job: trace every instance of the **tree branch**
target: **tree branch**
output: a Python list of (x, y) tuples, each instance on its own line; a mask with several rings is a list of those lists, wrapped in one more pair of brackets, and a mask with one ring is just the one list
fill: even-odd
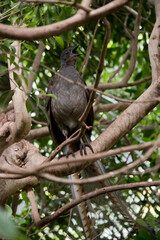
[[(19, 66), (19, 61), (21, 54), (21, 46), (20, 42), (16, 41), (11, 45), (16, 49), (17, 55), (15, 58), (15, 65), (14, 63), (12, 64), (10, 63), (10, 59), (8, 59), (8, 65), (10, 82), (11, 88), (14, 92), (14, 94), (12, 98), (14, 107), (14, 120), (12, 123), (13, 127), (11, 128), (7, 128), (9, 131), (10, 136), (7, 136), (7, 139), (5, 147), (6, 148), (13, 143), (13, 142), (18, 141), (23, 138), (27, 135), (30, 129), (31, 125), (31, 121), (30, 114), (28, 114), (25, 103), (27, 98), (25, 93), (26, 89), (26, 85), (22, 79), (21, 76), (21, 68), (16, 66)], [(19, 88), (17, 83), (15, 79), (15, 74), (14, 76), (15, 73), (18, 79), (16, 80), (21, 82), (21, 87)], [(0, 152), (1, 152), (5, 149), (1, 147)], [(8, 53), (8, 57), (10, 58), (10, 56)], [(6, 127), (5, 124), (3, 127)], [(12, 124), (10, 123), (8, 122), (8, 124)]]
[[(1, 172), (14, 174), (18, 175), (18, 178), (26, 177), (27, 176), (36, 175), (44, 172), (53, 174), (60, 177), (65, 176), (78, 171), (82, 169), (86, 163), (92, 163), (99, 159), (105, 158), (125, 152), (128, 152), (136, 150), (142, 150), (148, 148), (152, 148), (154, 144), (156, 147), (157, 143), (156, 142), (152, 142), (135, 145), (131, 146), (127, 146), (107, 151), (107, 152), (96, 153), (86, 156), (72, 157), (71, 156), (69, 160), (65, 158), (61, 158), (60, 162), (57, 158), (56, 158), (50, 162), (46, 162), (46, 158), (41, 155), (36, 147), (26, 141), (22, 140), (22, 141), (13, 145), (6, 149), (2, 155), (0, 168)], [(20, 164), (26, 165), (25, 170)], [(0, 174), (0, 177), (4, 177), (3, 174)], [(20, 168), (15, 167), (17, 164)], [(35, 159), (39, 159), (35, 163)], [(15, 179), (17, 176), (13, 176)], [(17, 151), (14, 150), (17, 149)]]
[(78, 10), (78, 11), (74, 16), (60, 22), (54, 23), (46, 26), (42, 26), (33, 28), (15, 27), (6, 25), (4, 24), (0, 24), (0, 37), (12, 39), (23, 40), (35, 40), (52, 37), (52, 36), (56, 36), (69, 31), (85, 24), (87, 24), (99, 18), (105, 17), (107, 15), (121, 7), (125, 4), (129, 2), (129, 0), (116, 0), (111, 2), (106, 5), (99, 8), (91, 11), (87, 14), (82, 10)]
[(160, 83), (160, 77), (159, 79), (160, 73), (160, 55), (159, 48), (160, 30), (160, 1), (158, 0), (154, 0), (154, 3), (156, 15), (156, 22), (153, 29), (152, 33), (149, 40), (149, 54), (152, 71), (152, 81), (154, 82), (159, 81)]
[(142, 0), (140, 0), (139, 7), (138, 14), (136, 18), (134, 29), (134, 34), (131, 45), (132, 49), (131, 55), (130, 64), (128, 68), (128, 70), (126, 74), (122, 80), (122, 82), (127, 83), (131, 76), (134, 70), (136, 62), (137, 56), (138, 39), (139, 29), (140, 24), (141, 20), (142, 4)]
[(151, 182), (141, 182), (125, 184), (110, 186), (101, 188), (94, 191), (81, 196), (82, 197), (73, 200), (61, 208), (56, 211), (55, 213), (48, 216), (42, 219), (38, 224), (39, 227), (45, 226), (47, 224), (51, 222), (61, 215), (63, 214), (70, 209), (74, 207), (82, 202), (87, 200), (98, 196), (106, 193), (111, 192), (127, 189), (142, 188), (154, 186), (160, 186), (160, 181), (153, 181)]
[(34, 139), (37, 139), (42, 137), (49, 136), (49, 131), (47, 126), (45, 127), (33, 129), (31, 129), (27, 136), (25, 138), (26, 140), (30, 141)]
[(28, 197), (30, 201), (32, 210), (32, 215), (36, 224), (40, 221), (40, 217), (38, 211), (38, 207), (35, 195), (33, 189), (29, 189), (31, 190), (28, 190)]

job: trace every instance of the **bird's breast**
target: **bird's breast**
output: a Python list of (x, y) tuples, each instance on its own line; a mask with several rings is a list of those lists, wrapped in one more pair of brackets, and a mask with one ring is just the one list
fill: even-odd
[(52, 109), (52, 113), (57, 123), (60, 122), (61, 122), (71, 129), (76, 128), (77, 124), (78, 124), (78, 120), (84, 111), (87, 104), (87, 100), (85, 91), (82, 87), (74, 85), (71, 86), (67, 88), (68, 89), (62, 87), (56, 92), (58, 93), (54, 93), (57, 97), (57, 99), (52, 98), (51, 103)]

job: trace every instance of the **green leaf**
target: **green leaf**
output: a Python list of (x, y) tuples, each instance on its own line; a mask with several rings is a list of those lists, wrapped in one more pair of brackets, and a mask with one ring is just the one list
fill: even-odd
[(9, 47), (11, 48), (11, 52), (15, 54), (16, 52), (16, 48), (12, 45)]
[(142, 219), (137, 219), (136, 222), (140, 225), (146, 227), (147, 227), (147, 226), (146, 222)]
[(26, 103), (27, 103), (26, 108), (27, 106), (27, 111), (28, 109), (30, 113), (32, 109), (33, 110), (38, 114), (38, 108), (36, 107), (39, 107), (39, 100), (38, 96), (32, 94), (28, 94), (28, 99)]
[(57, 36), (55, 37), (54, 37), (56, 41), (60, 46), (63, 50), (64, 47), (64, 42), (62, 37), (58, 36)]
[(10, 239), (15, 240), (23, 240), (21, 239), (27, 240), (28, 238), (20, 233), (13, 222), (9, 219), (8, 215), (5, 211), (0, 208), (0, 237), (3, 238), (10, 240)]
[(8, 105), (8, 104), (12, 97), (14, 92), (13, 90), (8, 90), (6, 91), (0, 95), (0, 106), (2, 109), (3, 111)]
[(21, 81), (19, 75), (15, 72), (13, 72), (13, 75), (14, 79), (18, 85), (20, 88), (21, 86)]
[(57, 101), (57, 97), (53, 94), (44, 94), (44, 96), (47, 96), (55, 98)]
[(33, 49), (32, 45), (28, 44), (24, 42), (23, 41), (23, 45), (29, 50), (33, 50)]
[(33, 109), (30, 101), (29, 98), (26, 100), (26, 105), (27, 111), (28, 113), (32, 111), (32, 109)]
[(22, 197), (26, 204), (27, 206), (29, 202), (29, 200), (25, 192), (22, 191), (21, 193)]
[(33, 18), (34, 14), (34, 8), (26, 14), (25, 15), (24, 20), (23, 18), (23, 22), (26, 21), (27, 21)]
[(49, 121), (47, 113), (45, 107), (41, 105), (39, 105), (39, 107), (43, 113), (49, 124)]
[(12, 210), (10, 206), (8, 205), (5, 206), (6, 213), (8, 217), (12, 216)]
[(1, 49), (4, 49), (2, 50), (8, 53), (10, 52), (10, 49), (7, 45), (3, 44), (1, 45)]
[(10, 54), (9, 60), (10, 58), (10, 64), (13, 64), (15, 60), (15, 56), (11, 55)]
[(7, 67), (0, 65), (0, 75), (2, 75), (8, 70)]
[(39, 91), (40, 92), (43, 94), (46, 92), (42, 89), (40, 88), (36, 89), (34, 89), (33, 92)]
[(139, 229), (138, 233), (138, 237), (139, 235), (140, 239), (145, 240), (153, 240), (154, 238), (154, 236), (150, 234), (147, 230), (141, 229)]
[(25, 84), (28, 86), (28, 80), (25, 76), (23, 71), (22, 74)]
[(157, 235), (157, 236), (156, 240), (160, 240), (160, 230)]
[(36, 106), (39, 106), (39, 97), (36, 95), (34, 95), (35, 103), (36, 101)]

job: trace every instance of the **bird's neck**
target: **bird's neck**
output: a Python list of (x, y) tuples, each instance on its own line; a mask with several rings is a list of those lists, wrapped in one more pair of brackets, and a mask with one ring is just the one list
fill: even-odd
[(62, 60), (61, 65), (61, 67), (67, 67), (71, 66), (75, 68), (76, 68), (76, 60), (72, 59), (64, 62)]

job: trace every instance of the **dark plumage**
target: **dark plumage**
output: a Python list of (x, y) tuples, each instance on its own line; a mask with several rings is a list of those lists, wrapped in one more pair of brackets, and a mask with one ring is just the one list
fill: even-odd
[[(57, 98), (50, 97), (46, 96), (46, 106), (47, 112), (50, 122), (49, 129), (54, 142), (57, 145), (61, 144), (65, 140), (73, 133), (80, 128), (78, 120), (84, 111), (88, 101), (89, 97), (89, 91), (84, 88), (84, 87), (71, 83), (64, 79), (60, 76), (55, 74), (49, 83), (48, 87), (47, 94), (54, 94)], [(75, 66), (77, 58), (79, 54), (75, 52), (78, 46), (74, 47), (71, 47), (64, 50), (61, 55), (61, 66), (59, 72), (59, 74), (75, 82), (78, 82), (84, 85), (85, 84)], [(66, 154), (73, 152), (79, 149), (79, 142), (75, 143), (68, 147), (65, 153)], [(86, 119), (86, 123), (89, 127), (93, 125), (93, 109), (91, 109)], [(87, 130), (86, 134), (90, 138), (91, 130)]]

